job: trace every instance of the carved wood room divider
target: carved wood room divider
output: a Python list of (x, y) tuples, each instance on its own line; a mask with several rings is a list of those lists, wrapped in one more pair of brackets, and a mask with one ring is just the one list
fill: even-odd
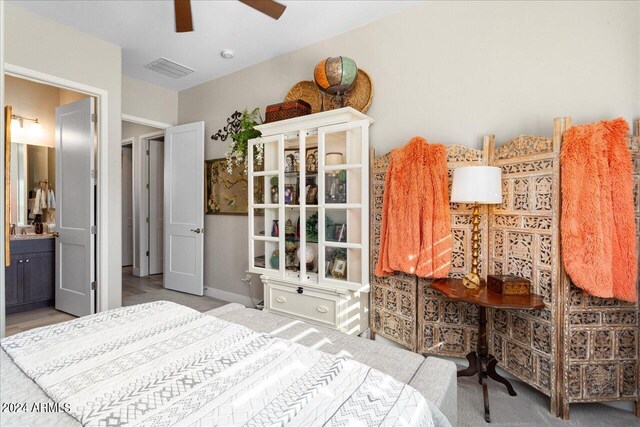
[[(534, 292), (541, 294), (546, 302), (546, 309), (535, 311), (490, 310), (488, 314), (490, 352), (495, 355), (504, 370), (551, 397), (551, 412), (564, 418), (569, 417), (569, 403), (582, 402), (629, 400), (636, 402), (636, 415), (640, 416), (638, 401), (640, 379), (639, 356), (639, 305), (588, 296), (572, 284), (563, 269), (560, 251), (560, 171), (559, 156), (563, 133), (571, 126), (571, 118), (554, 119), (554, 131), (551, 137), (519, 136), (494, 149), (493, 136), (484, 137), (483, 150), (454, 145), (446, 147), (449, 171), (464, 165), (494, 165), (502, 168), (503, 200), (501, 205), (481, 210), (481, 246), (479, 270), (481, 274), (516, 274), (532, 281)], [(463, 357), (476, 346), (478, 313), (474, 305), (449, 301), (430, 288), (430, 281), (402, 273), (381, 279), (371, 274), (371, 331), (419, 353)], [(453, 242), (452, 277), (460, 277), (470, 269), (471, 206), (451, 204)], [(374, 160), (372, 171), (371, 254), (373, 272), (379, 251), (385, 173), (389, 159), (388, 154)], [(634, 196), (636, 211), (636, 227), (640, 242), (640, 121), (636, 120), (636, 135), (628, 138), (634, 166)]]

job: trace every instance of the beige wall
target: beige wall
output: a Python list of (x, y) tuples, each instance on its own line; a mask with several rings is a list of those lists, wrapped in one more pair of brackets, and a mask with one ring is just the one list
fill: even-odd
[(122, 76), (122, 114), (129, 115), (166, 124), (177, 124), (178, 120), (178, 92), (159, 87), (152, 84), (131, 78), (127, 76)]
[(108, 140), (99, 142), (107, 145), (106, 167), (99, 173), (104, 173), (107, 179), (101, 183), (102, 189), (107, 192), (108, 200), (99, 216), (106, 218), (107, 224), (106, 229), (98, 229), (102, 239), (107, 242), (108, 248), (107, 253), (102, 255), (107, 264), (106, 272), (107, 278), (106, 283), (99, 283), (99, 286), (107, 286), (109, 299), (106, 308), (115, 308), (121, 306), (121, 212), (120, 195), (121, 191), (120, 168), (121, 106), (121, 49), (115, 45), (28, 12), (10, 4), (5, 4), (4, 34), (5, 40), (4, 54), (6, 63), (55, 76), (101, 89), (108, 92), (109, 110), (102, 112), (102, 117), (108, 118)]
[[(347, 55), (370, 74), (375, 86), (373, 103), (368, 113), (375, 121), (371, 131), (371, 143), (379, 155), (403, 144), (415, 135), (422, 135), (433, 141), (479, 146), (483, 135), (495, 133), (499, 142), (522, 133), (551, 135), (553, 117), (571, 115), (577, 123), (622, 116), (630, 120), (640, 115), (640, 41), (638, 26), (640, 3), (634, 2), (428, 2), (393, 16), (221, 78), (181, 92), (179, 96), (179, 123), (204, 120), (206, 124), (206, 159), (223, 157), (226, 144), (209, 140), (210, 135), (223, 126), (227, 117), (236, 110), (281, 102), (291, 86), (301, 80), (311, 80), (316, 62), (328, 56)], [(247, 291), (239, 282), (247, 266), (247, 236), (246, 217), (207, 216), (205, 223), (205, 285), (245, 296)]]
[(59, 105), (66, 105), (78, 101), (87, 97), (87, 95), (82, 93), (77, 92), (65, 89), (60, 89)]

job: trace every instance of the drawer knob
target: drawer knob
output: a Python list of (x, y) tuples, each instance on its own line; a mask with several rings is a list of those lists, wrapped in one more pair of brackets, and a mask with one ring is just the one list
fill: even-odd
[(328, 312), (328, 308), (325, 306), (321, 305), (317, 307), (317, 311), (321, 313), (326, 313)]
[(282, 296), (278, 296), (275, 298), (276, 302), (280, 303), (284, 303), (286, 302), (286, 298)]
[(297, 293), (301, 294), (303, 293), (303, 289), (302, 287), (298, 287), (297, 289)]

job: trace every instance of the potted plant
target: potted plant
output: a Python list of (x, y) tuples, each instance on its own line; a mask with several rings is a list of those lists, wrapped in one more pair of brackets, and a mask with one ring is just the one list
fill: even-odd
[[(260, 137), (262, 133), (254, 127), (262, 123), (259, 108), (256, 108), (250, 112), (245, 108), (242, 113), (240, 120), (240, 130), (236, 133), (230, 135), (233, 141), (230, 145), (225, 155), (227, 166), (227, 172), (232, 174), (233, 166), (244, 164), (246, 169), (246, 165), (245, 161), (248, 154), (248, 150), (249, 140)], [(257, 166), (262, 164), (264, 148), (263, 144), (257, 144), (254, 153), (254, 160)]]

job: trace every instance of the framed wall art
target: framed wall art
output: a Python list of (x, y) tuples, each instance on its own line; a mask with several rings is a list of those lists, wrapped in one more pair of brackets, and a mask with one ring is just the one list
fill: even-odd
[[(248, 183), (244, 165), (234, 165), (231, 174), (227, 170), (227, 163), (225, 158), (219, 159), (205, 160), (205, 214), (222, 215), (248, 215)], [(264, 185), (256, 185), (253, 190), (258, 194), (254, 194), (255, 200), (263, 200), (264, 196)]]

